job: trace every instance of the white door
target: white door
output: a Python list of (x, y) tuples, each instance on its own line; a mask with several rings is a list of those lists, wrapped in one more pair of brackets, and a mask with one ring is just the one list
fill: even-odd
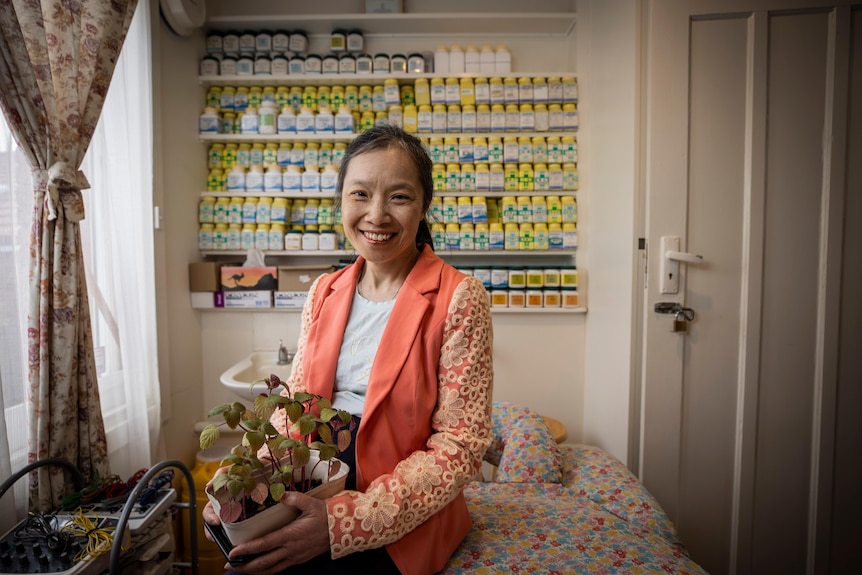
[[(837, 391), (841, 342), (842, 274), (858, 274), (862, 258), (843, 255), (848, 139), (848, 86), (861, 74), (858, 56), (860, 11), (832, 2), (781, 0), (700, 1), (660, 0), (646, 5), (647, 97), (645, 118), (647, 281), (644, 297), (640, 477), (672, 518), (694, 559), (712, 573), (783, 573), (827, 572), (829, 555)], [(679, 264), (678, 293), (661, 293), (661, 236), (679, 236), (679, 251), (703, 255), (702, 264)], [(656, 302), (680, 303), (696, 313), (686, 333), (672, 333), (673, 316), (654, 312)]]

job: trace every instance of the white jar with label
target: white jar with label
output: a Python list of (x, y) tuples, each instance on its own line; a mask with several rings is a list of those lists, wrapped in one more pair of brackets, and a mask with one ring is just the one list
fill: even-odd
[[(278, 110), (277, 106), (274, 102), (267, 100), (262, 103), (258, 115), (258, 133), (266, 135), (276, 134), (277, 130), (276, 119), (278, 114)], [(243, 118), (245, 121), (245, 116)]]
[(257, 134), (259, 127), (259, 116), (256, 108), (247, 108), (245, 112), (242, 116), (241, 125), (241, 134)]
[(500, 74), (504, 74), (511, 73), (511, 54), (506, 46), (498, 46), (495, 53), (495, 73)]
[(267, 169), (264, 175), (264, 191), (269, 192), (281, 192), (283, 188), (283, 177), (282, 170), (277, 166), (272, 166)]
[(243, 167), (237, 164), (236, 163), (228, 174), (226, 183), (227, 191), (232, 192), (242, 192), (246, 190), (245, 177), (245, 171)]
[(315, 132), (318, 134), (331, 134), (334, 130), (334, 117), (329, 109), (321, 109), (315, 118)]
[(263, 181), (264, 179), (264, 174), (261, 165), (252, 165), (246, 174), (245, 183), (245, 188), (247, 192), (262, 192), (264, 187)]
[(320, 174), (317, 166), (311, 165), (313, 166), (306, 166), (305, 170), (302, 174), (302, 192), (320, 192)]
[(199, 128), (200, 133), (219, 133), (219, 128), (222, 126), (216, 109), (208, 106), (200, 117)]
[(323, 193), (329, 193), (333, 194), (336, 192), (338, 176), (338, 170), (332, 164), (326, 166), (320, 176), (320, 191)]
[(292, 110), (289, 106), (285, 106), (278, 115), (276, 126), (278, 133), (296, 133), (296, 117)]

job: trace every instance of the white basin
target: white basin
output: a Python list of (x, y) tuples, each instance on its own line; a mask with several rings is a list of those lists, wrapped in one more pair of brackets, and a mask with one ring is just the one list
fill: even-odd
[[(220, 383), (244, 401), (249, 402), (257, 395), (265, 390), (265, 384), (260, 381), (275, 373), (281, 380), (286, 380), (290, 374), (292, 368), (291, 364), (280, 365), (277, 363), (278, 353), (275, 349), (268, 351), (255, 351), (226, 370), (220, 377)], [(255, 382), (261, 382), (256, 385), (252, 386)]]

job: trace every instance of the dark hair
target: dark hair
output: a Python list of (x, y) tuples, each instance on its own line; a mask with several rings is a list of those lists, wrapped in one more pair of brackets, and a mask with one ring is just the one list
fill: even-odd
[[(415, 165), (423, 193), (423, 212), (427, 212), (431, 204), (433, 193), (432, 162), (427, 152), (419, 139), (398, 127), (386, 124), (375, 126), (361, 133), (348, 145), (341, 163), (337, 183), (337, 193), (334, 206), (336, 210), (340, 209), (344, 178), (352, 158), (367, 152), (396, 148), (405, 152)], [(421, 249), (423, 245), (428, 244), (433, 250), (433, 240), (427, 218), (423, 218), (418, 227), (416, 238), (416, 244)]]

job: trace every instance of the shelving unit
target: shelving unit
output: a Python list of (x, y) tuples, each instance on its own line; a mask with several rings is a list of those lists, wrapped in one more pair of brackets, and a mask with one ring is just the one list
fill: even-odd
[[(335, 28), (360, 29), (366, 38), (403, 38), (447, 36), (465, 36), (464, 42), (477, 37), (499, 38), (528, 37), (551, 37), (563, 40), (572, 34), (577, 20), (575, 12), (511, 12), (489, 13), (461, 12), (373, 14), (359, 13), (325, 14), (272, 14), (271, 6), (247, 6), (239, 16), (227, 5), (218, 5), (209, 14), (205, 27), (210, 32), (256, 30), (304, 31), (311, 44), (319, 46)], [(256, 87), (360, 85), (380, 86), (393, 79), (402, 85), (411, 84), (418, 79), (455, 78), (524, 78), (577, 77), (573, 71), (540, 71), (534, 66), (532, 70), (499, 74), (446, 74), (424, 73), (368, 74), (323, 74), (198, 76), (198, 83), (205, 87), (241, 86)], [(576, 263), (577, 249), (555, 250), (499, 250), (463, 251), (437, 250), (438, 254), (455, 265), (478, 265), (493, 261), (495, 265), (525, 265), (529, 262), (547, 266), (570, 266)], [(359, 134), (250, 134), (201, 134), (201, 143), (233, 143), (350, 142)], [(577, 137), (577, 130), (536, 132), (501, 131), (465, 132), (420, 132), (415, 135), (424, 139), (438, 138)], [(578, 196), (577, 190), (448, 190), (434, 192), (439, 197), (485, 196), (491, 200), (505, 196)], [(295, 258), (300, 261), (336, 261), (356, 254), (348, 250), (300, 251), (265, 251), (265, 255), (274, 257), (282, 264)], [(216, 192), (202, 191), (200, 197), (262, 197), (300, 199), (333, 197), (329, 194), (284, 192)], [(586, 307), (576, 308), (506, 308), (515, 313), (585, 313)], [(200, 252), (204, 257), (245, 256), (245, 250), (208, 250)], [(375, 51), (366, 44), (367, 53)]]

